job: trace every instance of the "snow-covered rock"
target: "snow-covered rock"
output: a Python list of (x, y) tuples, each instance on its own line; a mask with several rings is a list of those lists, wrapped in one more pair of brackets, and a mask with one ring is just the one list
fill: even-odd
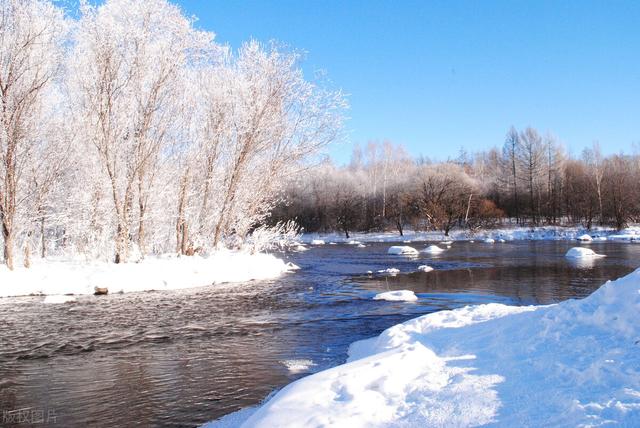
[(578, 247), (573, 247), (565, 253), (565, 257), (570, 258), (585, 258), (606, 257), (603, 255), (597, 254), (592, 250), (588, 248)]
[(431, 266), (425, 265), (421, 265), (418, 267), (418, 271), (425, 272), (430, 272), (434, 270)]
[(436, 245), (431, 245), (421, 251), (424, 253), (434, 254), (438, 254), (441, 253), (445, 251), (445, 249), (441, 248)]
[(593, 238), (591, 236), (587, 234), (583, 234), (577, 238), (578, 241), (585, 242), (589, 242), (593, 241)]
[(400, 270), (396, 268), (388, 268), (386, 269), (377, 271), (378, 273), (383, 274), (395, 275), (401, 272), (400, 271)]
[(640, 419), (640, 324), (637, 319), (640, 303), (640, 269), (626, 277), (613, 282), (608, 282), (586, 299), (566, 301), (555, 305), (532, 307), (513, 307), (500, 304), (489, 304), (433, 313), (391, 327), (377, 337), (352, 344), (346, 364), (308, 376), (287, 386), (258, 408), (231, 415), (207, 427), (220, 427), (233, 418), (236, 427), (264, 428), (269, 427), (331, 426), (362, 427), (401, 426), (405, 427), (490, 425), (503, 427), (522, 426), (596, 426), (608, 424), (620, 426), (637, 426)]
[(493, 238), (486, 238), (485, 240), (484, 238), (484, 243), (492, 244), (496, 242), (495, 241)]
[(387, 253), (393, 255), (417, 255), (419, 254), (418, 250), (412, 247), (408, 246), (392, 246), (388, 249)]
[(312, 245), (325, 245), (325, 241), (321, 239), (314, 239), (309, 243)]
[(394, 291), (390, 291), (381, 293), (375, 295), (373, 299), (375, 300), (398, 301), (414, 301), (418, 300), (418, 299), (414, 292), (409, 290), (398, 290)]
[(12, 272), (0, 264), (0, 297), (12, 296), (39, 295), (89, 295), (94, 294), (95, 287), (108, 289), (110, 294), (125, 292), (178, 289), (189, 288), (229, 282), (243, 282), (258, 279), (272, 279), (296, 269), (295, 265), (290, 265), (272, 255), (220, 250), (207, 257), (196, 256), (188, 257), (178, 257), (170, 255), (149, 257), (138, 263), (117, 264), (101, 262), (66, 261), (35, 261), (30, 269), (18, 267)]

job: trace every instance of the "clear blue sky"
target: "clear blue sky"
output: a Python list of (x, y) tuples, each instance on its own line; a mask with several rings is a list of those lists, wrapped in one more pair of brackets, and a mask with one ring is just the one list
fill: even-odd
[(632, 142), (640, 142), (640, 2), (636, 1), (377, 1), (297, 0), (263, 1), (178, 0), (184, 11), (199, 18), (197, 26), (217, 33), (217, 42), (228, 43), (235, 48), (251, 37), (264, 41), (275, 39), (309, 52), (304, 66), (306, 71), (325, 70), (335, 85), (350, 95), (347, 142), (331, 149), (332, 156), (340, 163), (348, 160), (354, 143), (386, 139), (405, 145), (412, 154), (439, 159), (456, 156), (462, 146), (471, 151), (487, 149), (502, 142), (511, 124), (519, 128), (530, 125), (544, 132), (551, 131), (574, 154), (597, 139), (605, 152), (631, 152)]

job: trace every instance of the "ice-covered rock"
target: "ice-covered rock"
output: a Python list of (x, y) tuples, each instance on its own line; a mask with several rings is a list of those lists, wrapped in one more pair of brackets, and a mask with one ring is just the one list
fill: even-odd
[(418, 300), (418, 299), (414, 292), (409, 290), (397, 290), (395, 291), (391, 291), (380, 293), (374, 296), (374, 300), (399, 301), (414, 301)]
[(578, 247), (574, 247), (567, 251), (564, 257), (573, 258), (585, 258), (606, 257), (603, 255), (597, 254), (592, 250), (588, 248)]
[(417, 255), (419, 254), (418, 250), (410, 246), (391, 246), (388, 250), (388, 254), (395, 255)]
[(436, 254), (441, 253), (445, 251), (445, 249), (441, 248), (436, 245), (431, 245), (422, 250), (423, 253), (434, 254)]

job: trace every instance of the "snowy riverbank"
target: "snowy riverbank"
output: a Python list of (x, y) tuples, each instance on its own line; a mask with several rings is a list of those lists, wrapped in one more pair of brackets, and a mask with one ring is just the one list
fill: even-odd
[(349, 239), (345, 238), (344, 234), (337, 233), (310, 233), (303, 235), (302, 240), (307, 243), (348, 243), (371, 242), (429, 242), (452, 241), (479, 241), (493, 240), (498, 243), (502, 241), (527, 240), (569, 240), (576, 241), (581, 237), (585, 235), (591, 236), (593, 241), (604, 241), (608, 240), (625, 241), (635, 241), (640, 242), (640, 226), (635, 226), (619, 231), (609, 228), (594, 228), (590, 231), (580, 227), (564, 227), (547, 226), (534, 228), (528, 227), (512, 227), (483, 230), (471, 235), (465, 230), (454, 230), (450, 232), (449, 236), (445, 236), (443, 232), (438, 231), (426, 232), (405, 231), (402, 237), (395, 231), (376, 233), (351, 233)]
[(556, 305), (532, 307), (514, 307), (497, 304), (489, 304), (433, 313), (389, 328), (377, 337), (352, 344), (346, 364), (308, 376), (287, 386), (260, 407), (241, 411), (209, 424), (208, 427), (263, 427), (338, 426), (343, 427), (400, 426), (471, 426), (493, 423), (499, 426), (592, 426), (611, 423), (633, 426), (640, 418), (640, 324), (637, 319), (640, 308), (640, 268), (624, 278), (605, 284), (584, 300), (570, 300)]
[(54, 295), (75, 294), (80, 295), (93, 294), (95, 287), (107, 287), (110, 293), (190, 288), (218, 283), (235, 282), (263, 279), (271, 279), (291, 270), (291, 266), (275, 256), (267, 254), (250, 254), (242, 252), (219, 251), (207, 257), (182, 257), (172, 256), (147, 257), (143, 262), (118, 265), (100, 262), (89, 263), (82, 261), (36, 261), (30, 269), (18, 268), (14, 271), (10, 271), (4, 266), (0, 266), (0, 297), (31, 295)]

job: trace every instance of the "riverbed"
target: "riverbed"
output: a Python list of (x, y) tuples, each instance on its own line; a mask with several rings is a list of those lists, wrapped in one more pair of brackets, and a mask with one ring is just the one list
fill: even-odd
[[(468, 305), (495, 302), (516, 305), (547, 304), (586, 296), (607, 280), (618, 278), (640, 266), (640, 245), (631, 243), (593, 242), (589, 247), (608, 257), (579, 262), (567, 260), (563, 255), (576, 242), (554, 241), (522, 241), (493, 244), (456, 242), (442, 254), (413, 257), (387, 255), (388, 243), (366, 244), (365, 248), (345, 244), (310, 247), (308, 251), (279, 255), (300, 266), (301, 270), (275, 280), (181, 290), (80, 297), (75, 303), (47, 305), (42, 297), (0, 299), (0, 409), (4, 411), (30, 410), (26, 423), (7, 421), (2, 426), (195, 426), (247, 406), (256, 405), (275, 390), (300, 377), (345, 362), (347, 346), (354, 341), (376, 335), (388, 327), (426, 313)], [(419, 297), (417, 302), (373, 301), (373, 296), (381, 291), (411, 289)], [(401, 271), (395, 276), (377, 272), (392, 267)], [(424, 263), (436, 269), (431, 272), (415, 272)], [(34, 416), (42, 416), (44, 423), (34, 423)], [(424, 248), (424, 243), (409, 243), (417, 249)]]

